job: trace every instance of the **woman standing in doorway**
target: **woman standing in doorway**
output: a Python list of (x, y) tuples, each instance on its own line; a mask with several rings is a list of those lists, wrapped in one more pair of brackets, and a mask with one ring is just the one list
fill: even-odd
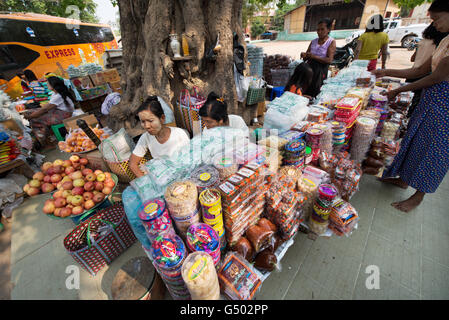
[(313, 71), (313, 79), (307, 91), (303, 92), (303, 94), (313, 97), (317, 96), (324, 81), (327, 77), (329, 64), (333, 61), (336, 48), (336, 41), (331, 37), (329, 35), (331, 31), (332, 23), (328, 18), (319, 21), (317, 29), (318, 38), (314, 39), (310, 44), (307, 51), (301, 53), (301, 58), (310, 65)]

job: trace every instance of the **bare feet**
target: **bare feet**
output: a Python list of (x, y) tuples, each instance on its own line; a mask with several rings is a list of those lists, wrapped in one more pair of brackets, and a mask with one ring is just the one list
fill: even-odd
[(423, 193), (418, 191), (408, 199), (400, 202), (395, 202), (391, 204), (392, 206), (401, 211), (407, 213), (416, 208), (422, 201), (424, 197), (425, 193)]
[(378, 180), (382, 182), (383, 182), (387, 183), (392, 184), (399, 187), (403, 189), (407, 189), (408, 188), (408, 184), (403, 181), (399, 178), (379, 178)]

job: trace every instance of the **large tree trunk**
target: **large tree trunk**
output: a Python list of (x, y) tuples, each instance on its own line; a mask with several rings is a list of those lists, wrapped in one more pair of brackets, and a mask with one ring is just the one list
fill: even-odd
[[(199, 87), (201, 92), (207, 95), (210, 91), (214, 91), (228, 101), (228, 113), (243, 114), (242, 109), (237, 102), (233, 68), (233, 32), (239, 34), (239, 42), (245, 46), (241, 24), (242, 0), (119, 0), (119, 6), (124, 62), (121, 72), (121, 81), (123, 92), (121, 103), (111, 109), (108, 125), (115, 130), (124, 126), (132, 136), (142, 131), (134, 113), (144, 98), (150, 95), (159, 95), (173, 107), (178, 125), (181, 125), (176, 103), (183, 88)], [(189, 51), (193, 59), (189, 61), (172, 61), (173, 54), (169, 45), (169, 33), (176, 32), (181, 43), (181, 34), (185, 33), (189, 41)], [(221, 48), (214, 63), (205, 59), (206, 50), (214, 46), (218, 33)]]

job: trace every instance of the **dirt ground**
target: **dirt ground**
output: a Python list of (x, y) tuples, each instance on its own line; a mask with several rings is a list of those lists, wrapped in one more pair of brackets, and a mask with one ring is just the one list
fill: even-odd
[[(281, 54), (290, 56), (295, 59), (300, 59), (300, 53), (306, 51), (311, 41), (272, 41), (270, 42), (255, 43), (255, 45), (264, 49), (264, 53), (268, 55)], [(409, 51), (400, 47), (399, 45), (390, 45), (390, 57), (387, 61), (387, 68), (397, 69), (410, 68), (413, 64), (409, 61), (414, 51)], [(338, 39), (337, 42), (337, 47), (341, 47), (346, 44), (344, 39)]]

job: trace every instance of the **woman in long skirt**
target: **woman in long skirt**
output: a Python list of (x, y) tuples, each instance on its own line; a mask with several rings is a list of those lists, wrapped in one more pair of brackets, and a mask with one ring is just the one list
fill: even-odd
[[(413, 83), (388, 92), (388, 96), (391, 100), (399, 93), (423, 88), (424, 92), (420, 101), (410, 120), (407, 132), (401, 143), (401, 148), (390, 167), (384, 172), (383, 181), (396, 185), (402, 188), (412, 187), (417, 190), (411, 197), (403, 201), (392, 203), (395, 208), (404, 212), (409, 212), (419, 205), (426, 194), (435, 192), (449, 169), (449, 36), (445, 36), (431, 57), (419, 68), (403, 70), (377, 70), (372, 72), (377, 76), (388, 76), (404, 78), (417, 78), (432, 73)], [(439, 32), (449, 32), (449, 0), (435, 0), (429, 8), (430, 16)]]

